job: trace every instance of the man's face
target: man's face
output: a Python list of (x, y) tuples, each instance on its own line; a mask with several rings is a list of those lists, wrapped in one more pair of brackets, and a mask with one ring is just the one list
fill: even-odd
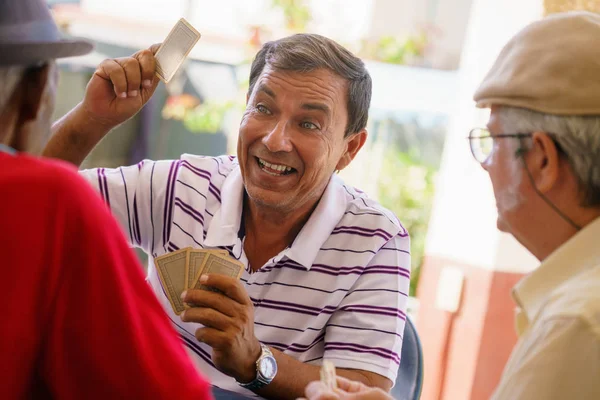
[[(521, 145), (519, 139), (511, 138), (499, 138), (494, 140), (492, 151), (489, 157), (482, 165), (489, 174), (493, 188), (498, 212), (497, 226), (501, 231), (515, 233), (514, 228), (526, 213), (525, 209), (526, 199), (524, 188), (526, 182), (522, 156), (517, 156), (517, 152)], [(504, 132), (499, 121), (497, 109), (492, 108), (488, 126), (491, 135), (506, 133), (510, 134), (516, 132)]]
[(324, 69), (303, 73), (276, 70), (266, 65), (247, 100), (247, 107), (241, 122), (237, 153), (246, 190), (250, 199), (257, 205), (279, 211), (288, 212), (312, 205), (320, 198), (333, 172), (346, 166), (340, 160), (347, 151), (347, 139), (344, 134), (348, 119), (347, 108), (347, 84), (344, 79)]

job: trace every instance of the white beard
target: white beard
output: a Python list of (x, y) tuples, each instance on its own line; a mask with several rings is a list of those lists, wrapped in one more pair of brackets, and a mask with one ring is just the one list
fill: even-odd
[(522, 183), (524, 173), (525, 173), (521, 160), (519, 159), (512, 163), (509, 171), (508, 172), (512, 177), (509, 184), (497, 192), (497, 205), (499, 213), (510, 213), (524, 202), (524, 197), (519, 189)]

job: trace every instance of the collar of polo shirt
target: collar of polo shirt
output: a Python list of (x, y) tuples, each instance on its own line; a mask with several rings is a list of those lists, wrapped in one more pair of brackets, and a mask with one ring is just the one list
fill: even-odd
[[(300, 264), (309, 270), (313, 263), (320, 249), (343, 216), (347, 206), (347, 201), (343, 187), (343, 183), (339, 177), (333, 175), (320, 201), (308, 220), (292, 244), (278, 256), (280, 260), (284, 255)], [(209, 226), (204, 244), (208, 247), (230, 246), (234, 244), (237, 238), (242, 219), (244, 186), (242, 176), (238, 166), (227, 177), (221, 189), (222, 201), (221, 207), (214, 216)]]
[(547, 257), (538, 268), (520, 281), (513, 290), (513, 296), (516, 302), (526, 314), (528, 324), (534, 320), (553, 292), (563, 285), (567, 285), (568, 281), (589, 268), (598, 266), (600, 261), (600, 247), (595, 245), (600, 237), (600, 218), (597, 218)]

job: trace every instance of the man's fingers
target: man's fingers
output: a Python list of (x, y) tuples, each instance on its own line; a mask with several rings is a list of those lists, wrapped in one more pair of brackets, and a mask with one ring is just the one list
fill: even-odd
[(163, 43), (155, 43), (157, 44), (153, 44), (149, 49), (150, 50), (152, 54), (156, 54), (156, 53), (162, 44)]
[(225, 294), (226, 296), (243, 305), (252, 304), (241, 282), (237, 279), (222, 275), (216, 274), (207, 274), (200, 277), (200, 282), (205, 285), (212, 287), (219, 290)]
[(181, 318), (183, 322), (194, 322), (199, 323), (207, 327), (210, 327), (222, 331), (231, 325), (230, 318), (215, 310), (210, 308), (201, 308), (193, 307), (183, 311)]
[(122, 98), (127, 98), (127, 82), (125, 72), (120, 64), (119, 64), (113, 59), (109, 59), (102, 62), (98, 67), (95, 73), (103, 79), (108, 80), (112, 83), (116, 96)]
[(159, 80), (155, 77), (156, 65), (156, 60), (154, 56), (155, 51), (152, 50), (153, 47), (159, 45), (155, 45), (149, 49), (143, 50), (136, 54), (136, 58), (140, 65), (142, 84), (143, 88), (150, 89)]
[(208, 327), (203, 327), (197, 329), (195, 333), (196, 339), (200, 342), (204, 343), (213, 348), (222, 349), (230, 347), (231, 342), (227, 338), (226, 334), (221, 331)]
[(125, 72), (127, 83), (127, 93), (128, 97), (136, 97), (139, 93), (141, 86), (141, 72), (140, 65), (137, 59), (130, 57), (126, 58), (116, 59), (116, 63), (120, 64)]
[(328, 388), (326, 385), (319, 381), (314, 381), (309, 383), (305, 389), (305, 394), (307, 399), (312, 400), (335, 400), (339, 399), (339, 396)]
[(336, 379), (338, 388), (346, 392), (354, 393), (363, 391), (369, 388), (367, 386), (360, 382), (348, 379), (341, 376), (337, 376)]
[(234, 317), (242, 312), (241, 307), (238, 303), (227, 297), (223, 294), (199, 289), (190, 289), (182, 294), (182, 300), (186, 303), (195, 306), (214, 309), (229, 317)]

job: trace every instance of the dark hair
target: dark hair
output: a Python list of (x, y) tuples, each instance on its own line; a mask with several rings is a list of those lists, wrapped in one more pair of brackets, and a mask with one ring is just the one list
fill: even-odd
[(348, 81), (348, 96), (347, 100), (348, 122), (345, 133), (346, 136), (360, 131), (366, 127), (372, 91), (372, 82), (363, 62), (349, 51), (331, 39), (315, 34), (296, 34), (279, 40), (265, 43), (254, 59), (251, 66), (248, 95), (252, 93), (254, 87), (265, 66), (269, 65), (275, 69), (299, 72), (310, 72), (324, 67)]

